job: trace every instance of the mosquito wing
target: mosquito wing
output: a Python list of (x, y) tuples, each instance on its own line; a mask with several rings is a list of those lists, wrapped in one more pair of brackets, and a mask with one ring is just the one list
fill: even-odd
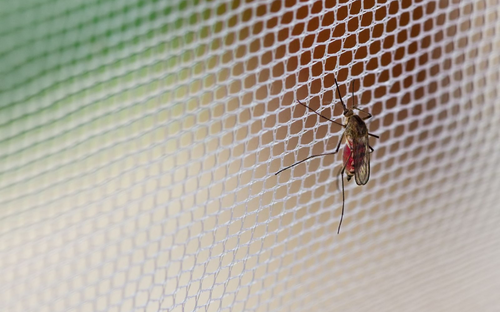
[(369, 143), (368, 136), (362, 136), (364, 137), (359, 137), (353, 140), (353, 152), (352, 156), (354, 159), (354, 173), (357, 186), (358, 185), (365, 185), (369, 181), (370, 173), (370, 160)]

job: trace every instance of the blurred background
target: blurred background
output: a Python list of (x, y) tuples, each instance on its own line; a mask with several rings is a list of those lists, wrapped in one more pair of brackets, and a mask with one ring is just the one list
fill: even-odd
[[(466, 311), (498, 311), (500, 279), (500, 208), (496, 194), (500, 187), (499, 168), (500, 107), (497, 101), (500, 55), (499, 18), (500, 4), (495, 0), (471, 1), (330, 1), (64, 0), (4, 0), (0, 8), (0, 229), (0, 308), (4, 311)], [(299, 99), (327, 117), (341, 121), (342, 111), (332, 78), (337, 77), (345, 103), (355, 103), (374, 115), (367, 127), (381, 139), (371, 138), (371, 177), (367, 186), (345, 185), (346, 211), (340, 235), (336, 235), (342, 202), (339, 177), (341, 155), (318, 158), (275, 176), (274, 172), (312, 154), (334, 151), (343, 129), (296, 104)]]

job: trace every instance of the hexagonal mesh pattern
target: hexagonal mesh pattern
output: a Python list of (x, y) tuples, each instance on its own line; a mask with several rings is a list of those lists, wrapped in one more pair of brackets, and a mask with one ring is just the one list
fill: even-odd
[[(295, 1), (182, 1), (8, 0), (2, 5), (0, 115), (0, 262), (0, 306), (3, 311), (495, 311), (499, 308), (500, 212), (496, 191), (500, 190), (500, 109), (497, 98), (500, 38), (499, 1)], [(338, 177), (342, 162), (340, 155), (317, 158), (275, 176), (276, 171), (312, 154), (334, 151), (343, 129), (296, 104), (299, 99), (327, 117), (341, 121), (342, 112), (332, 78), (337, 77), (344, 100), (350, 105), (354, 102), (374, 115), (367, 127), (381, 139), (369, 138), (373, 148), (370, 182), (362, 187), (345, 183), (346, 213), (340, 235), (336, 235), (342, 201)]]

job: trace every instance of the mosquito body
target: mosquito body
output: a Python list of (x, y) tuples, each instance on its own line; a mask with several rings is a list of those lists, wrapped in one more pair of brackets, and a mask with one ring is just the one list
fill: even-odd
[[(345, 128), (345, 129), (334, 152), (315, 155), (310, 156), (278, 171), (276, 175), (301, 163), (313, 158), (317, 157), (337, 154), (341, 144), (345, 138), (345, 145), (343, 155), (343, 166), (341, 171), (342, 189), (342, 208), (341, 217), (337, 233), (339, 233), (343, 219), (345, 206), (344, 185), (343, 174), (346, 173), (348, 182), (354, 176), (357, 185), (364, 185), (368, 182), (370, 175), (370, 153), (374, 150), (369, 144), (369, 136), (380, 138), (376, 135), (370, 134), (364, 120), (371, 118), (371, 114), (355, 107), (354, 102), (351, 110), (344, 104), (336, 78), (334, 78), (339, 97), (344, 110), (343, 113), (346, 124), (342, 124), (325, 117), (306, 105), (298, 101), (298, 103), (312, 111), (318, 115), (328, 120)], [(354, 114), (354, 109), (364, 112), (367, 116), (362, 118), (358, 115)], [(354, 100), (354, 88), (353, 90), (353, 102)]]
[[(347, 112), (351, 115), (346, 118), (346, 129), (344, 133), (346, 144), (344, 148), (343, 158), (344, 170), (347, 176), (348, 182), (354, 175), (357, 185), (364, 185), (368, 182), (370, 174), (370, 152), (367, 150), (370, 149), (368, 137), (369, 133), (365, 123), (358, 115), (354, 115), (352, 109)], [(368, 118), (372, 116), (367, 116)]]

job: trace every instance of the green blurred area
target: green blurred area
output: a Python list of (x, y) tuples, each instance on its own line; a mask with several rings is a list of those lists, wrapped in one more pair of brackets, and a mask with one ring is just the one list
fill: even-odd
[[(195, 35), (191, 32), (185, 32), (185, 28), (196, 24), (209, 17), (210, 11), (201, 12), (191, 9), (189, 14), (183, 15), (187, 7), (197, 5), (198, 1), (76, 1), (10, 1), (2, 3), (0, 15), (2, 22), (0, 53), (0, 71), (2, 79), (0, 86), (0, 107), (27, 102), (31, 97), (41, 96), (72, 85), (75, 92), (88, 90), (101, 81), (104, 73), (120, 70), (124, 65), (150, 59), (154, 55), (163, 55), (166, 63), (160, 67), (166, 69), (179, 61), (175, 59), (166, 59), (168, 55), (177, 50), (183, 45), (193, 42)], [(135, 75), (146, 76), (148, 71), (156, 67), (151, 64), (148, 69), (142, 67), (119, 74), (120, 82), (133, 80)], [(183, 29), (177, 36), (171, 34)]]
[(226, 5), (218, 6), (217, 11), (207, 2), (198, 8), (200, 1), (81, 1), (9, 1), (2, 2), (0, 9), (2, 24), (0, 31), (0, 146), (0, 195), (5, 203), (14, 203), (30, 194), (40, 194), (80, 176), (101, 168), (100, 163), (109, 164), (119, 157), (126, 161), (127, 155), (141, 151), (142, 146), (164, 139), (167, 132), (179, 132), (180, 125), (175, 123), (166, 128), (154, 127), (180, 115), (187, 109), (193, 109), (200, 104), (197, 98), (199, 90), (214, 83), (213, 77), (193, 78), (216, 66), (217, 56), (206, 59), (207, 51), (219, 48), (207, 37), (222, 26), (212, 25), (210, 19), (215, 14), (224, 14)]
[[(130, 110), (132, 106), (154, 101), (165, 104), (175, 102), (200, 89), (199, 85), (189, 88), (189, 82), (193, 75), (200, 75), (206, 68), (205, 62), (211, 68), (215, 67), (215, 60), (197, 61), (209, 49), (218, 48), (201, 39), (207, 38), (213, 28), (208, 20), (215, 12), (206, 5), (197, 10), (198, 1), (138, 1), (134, 0), (118, 1), (11, 1), (4, 1), (0, 8), (2, 27), (0, 31), (0, 141), (0, 148), (21, 139), (25, 141), (23, 147), (3, 148), (0, 158), (14, 156), (35, 142), (42, 143), (48, 139), (26, 140), (26, 136), (38, 135), (46, 138), (45, 129), (53, 128), (53, 132), (65, 133), (69, 127), (72, 131), (85, 132), (93, 125), (87, 121), (100, 119), (100, 123), (116, 123), (121, 118), (114, 116), (110, 119), (110, 112)], [(222, 10), (218, 14), (225, 13), (225, 5)]]

